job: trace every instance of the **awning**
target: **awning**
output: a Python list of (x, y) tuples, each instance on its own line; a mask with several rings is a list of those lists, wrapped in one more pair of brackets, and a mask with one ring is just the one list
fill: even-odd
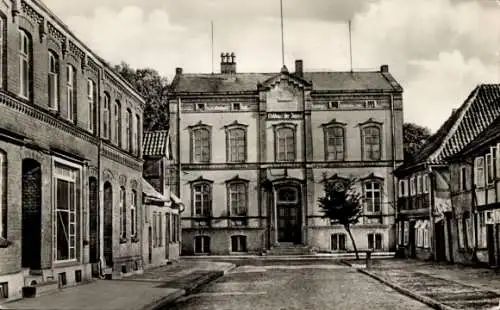
[(146, 197), (146, 198), (158, 201), (167, 202), (171, 201), (170, 200), (170, 199), (157, 191), (156, 190), (152, 185), (143, 178), (142, 179), (142, 189), (143, 193)]

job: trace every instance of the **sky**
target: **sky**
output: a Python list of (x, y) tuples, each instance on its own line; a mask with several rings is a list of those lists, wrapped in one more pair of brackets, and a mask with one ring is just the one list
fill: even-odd
[[(350, 70), (348, 21), (351, 20), (353, 70), (378, 70), (382, 64), (388, 64), (390, 71), (404, 89), (404, 120), (425, 126), (434, 131), (449, 117), (453, 109), (461, 105), (471, 91), (480, 83), (500, 83), (500, 0), (283, 0), (285, 51), (285, 63), (292, 72), (295, 59), (303, 59), (305, 70)], [(134, 68), (152, 67), (171, 79), (177, 67), (182, 67), (185, 72), (212, 72), (212, 63), (216, 73), (219, 69), (220, 52), (235, 52), (238, 72), (279, 72), (281, 65), (280, 0), (42, 0), (85, 44), (111, 63), (127, 62)], [(211, 21), (214, 25), (213, 56), (211, 46)]]

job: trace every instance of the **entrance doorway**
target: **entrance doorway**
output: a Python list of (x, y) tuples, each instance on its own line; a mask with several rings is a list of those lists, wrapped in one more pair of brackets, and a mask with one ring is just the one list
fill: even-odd
[(113, 267), (113, 205), (113, 193), (111, 184), (107, 181), (104, 185), (104, 198), (103, 196), (104, 204), (104, 217), (103, 230), (104, 236), (103, 243), (104, 257), (107, 267)]
[(495, 251), (494, 229), (494, 225), (490, 224), (489, 224), (485, 227), (487, 227), (487, 239), (488, 257), (488, 261), (490, 266), (495, 266), (496, 264)]
[(278, 235), (278, 242), (289, 242), (297, 244), (301, 242), (301, 215), (299, 194), (299, 190), (295, 187), (284, 187), (277, 190), (277, 213)]
[(90, 245), (90, 263), (95, 263), (99, 262), (99, 255), (100, 257), (99, 248), (99, 215), (98, 192), (97, 194), (98, 188), (97, 179), (94, 177), (89, 177), (89, 215)]
[(442, 220), (435, 224), (435, 238), (436, 246), (435, 244), (436, 250), (436, 260), (439, 261), (445, 261), (446, 259), (446, 251), (445, 232), (445, 228), (444, 224), (445, 222), (446, 221)]
[(152, 251), (153, 247), (152, 240), (152, 229), (150, 225), (148, 228), (148, 261), (150, 265), (152, 262)]
[(24, 159), (22, 163), (22, 267), (37, 270), (41, 269), (41, 233), (42, 229), (41, 224), (42, 192), (42, 182), (41, 165), (37, 161), (30, 159)]

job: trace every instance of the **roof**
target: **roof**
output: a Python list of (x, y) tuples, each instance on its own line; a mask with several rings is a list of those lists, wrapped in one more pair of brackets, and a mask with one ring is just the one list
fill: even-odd
[(473, 140), (467, 145), (458, 153), (454, 156), (461, 156), (459, 157), (468, 156), (474, 154), (478, 151), (482, 150), (485, 147), (489, 147), (492, 143), (496, 143), (500, 138), (500, 117), (498, 117), (493, 123), (480, 134), (477, 138)]
[(169, 202), (170, 201), (169, 197), (167, 197), (157, 191), (156, 190), (148, 181), (143, 178), (142, 179), (142, 191), (146, 197), (165, 202)]
[(161, 130), (157, 131), (145, 131), (143, 139), (143, 156), (162, 156), (169, 157), (168, 138), (169, 135), (168, 130)]
[[(257, 91), (258, 85), (264, 83), (268, 80), (281, 74), (285, 74), (299, 78), (295, 74), (273, 72), (275, 73), (245, 73), (223, 74), (185, 73), (177, 74), (173, 81), (170, 89), (171, 92), (188, 93), (214, 93), (237, 92), (244, 92)], [(311, 83), (313, 91), (396, 91), (402, 91), (402, 88), (388, 72), (373, 71), (361, 72), (331, 72), (304, 72), (302, 79), (308, 83)]]
[(433, 164), (441, 164), (446, 162), (446, 159), (458, 153), (490, 125), (500, 114), (500, 84), (481, 84), (474, 89), (462, 105), (455, 111), (452, 114), (433, 136), (428, 139), (419, 152), (412, 160), (404, 164), (397, 169), (397, 172), (403, 171), (422, 163)]

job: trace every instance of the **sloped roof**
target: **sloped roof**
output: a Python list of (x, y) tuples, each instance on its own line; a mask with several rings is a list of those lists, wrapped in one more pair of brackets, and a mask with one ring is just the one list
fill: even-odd
[[(184, 73), (176, 75), (170, 88), (171, 92), (196, 93), (209, 93), (240, 92), (257, 91), (258, 85), (280, 74), (276, 73), (246, 73), (220, 74)], [(392, 77), (388, 72), (373, 71), (365, 72), (331, 72), (303, 72), (303, 79), (308, 82), (312, 83), (313, 91), (358, 91), (381, 90), (392, 91), (396, 90), (401, 91), (401, 86)]]
[(446, 121), (433, 136), (431, 136), (418, 153), (411, 161), (399, 167), (396, 171), (402, 171), (417, 165), (421, 163), (436, 164), (444, 163), (446, 159), (458, 153), (468, 144), (472, 141), (494, 121), (500, 114), (500, 84), (483, 84), (478, 86), (473, 90), (465, 101)]
[(467, 145), (458, 153), (454, 156), (467, 156), (476, 152), (488, 146), (493, 143), (499, 141), (500, 137), (500, 117), (498, 117), (491, 125), (482, 132), (473, 140)]
[(163, 156), (170, 157), (168, 146), (168, 134), (169, 136), (168, 130), (161, 130), (157, 131), (145, 131), (143, 139), (143, 156)]
[(167, 197), (157, 191), (148, 181), (143, 178), (142, 179), (142, 191), (143, 193), (146, 197), (161, 201), (166, 202), (170, 201), (169, 197)]

